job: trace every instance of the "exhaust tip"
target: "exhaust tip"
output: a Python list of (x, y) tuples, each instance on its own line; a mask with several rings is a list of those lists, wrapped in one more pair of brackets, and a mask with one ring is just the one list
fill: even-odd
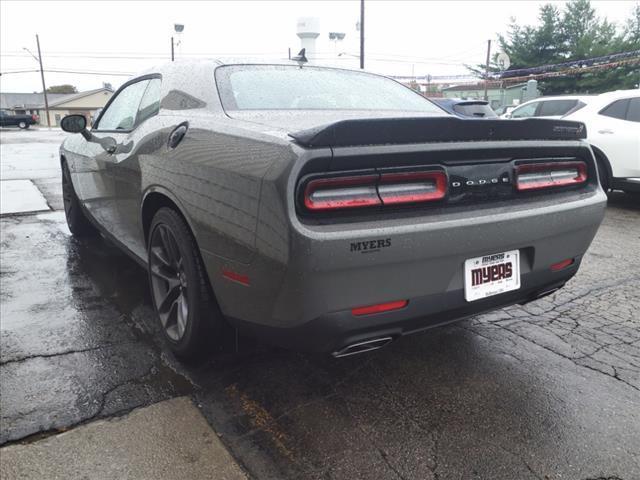
[(364, 353), (382, 348), (393, 341), (393, 337), (387, 336), (352, 344), (332, 353), (333, 358), (340, 358)]

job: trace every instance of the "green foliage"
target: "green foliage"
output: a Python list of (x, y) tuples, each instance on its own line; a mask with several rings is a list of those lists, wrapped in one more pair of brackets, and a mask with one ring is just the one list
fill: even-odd
[(68, 84), (63, 84), (65, 85), (59, 85), (51, 86), (46, 89), (47, 93), (60, 94), (67, 94), (78, 93), (78, 91), (76, 87), (72, 85)]
[[(621, 28), (597, 15), (589, 0), (575, 0), (567, 3), (562, 11), (552, 4), (541, 5), (539, 12), (537, 25), (520, 25), (512, 18), (506, 33), (498, 36), (500, 49), (508, 54), (511, 60), (510, 69), (520, 69), (580, 60), (640, 49), (640, 3), (633, 6), (626, 24)], [(633, 88), (640, 82), (640, 65), (637, 63), (622, 65), (554, 78), (539, 78), (539, 88), (546, 94), (589, 93), (597, 93), (611, 90)], [(494, 55), (490, 70), (495, 73), (500, 73)], [(469, 69), (476, 73), (484, 73), (484, 66)]]

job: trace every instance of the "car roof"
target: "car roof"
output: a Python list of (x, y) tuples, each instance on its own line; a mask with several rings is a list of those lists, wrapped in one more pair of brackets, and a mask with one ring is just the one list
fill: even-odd
[(619, 90), (603, 93), (593, 97), (591, 101), (587, 105), (581, 115), (587, 114), (591, 112), (597, 112), (611, 103), (619, 99), (632, 98), (636, 98), (640, 97), (640, 89), (632, 89), (628, 90)]
[[(219, 57), (221, 58), (198, 59), (181, 59), (171, 62), (165, 62), (135, 74), (130, 78), (135, 78), (146, 75), (155, 73), (172, 72), (178, 69), (201, 68), (205, 67), (215, 68), (222, 66), (247, 65), (264, 65), (287, 66), (301, 66), (300, 62), (293, 60), (277, 58), (237, 57)], [(389, 78), (391, 77), (364, 69), (350, 68), (315, 61), (302, 64), (304, 66), (365, 73), (381, 77)]]
[(607, 99), (627, 98), (631, 98), (640, 97), (640, 89), (631, 89), (627, 90), (617, 90), (603, 93), (597, 96), (598, 98)]
[(518, 105), (518, 107), (526, 105), (530, 103), (542, 101), (559, 100), (580, 100), (586, 102), (595, 97), (595, 95), (563, 95), (559, 96), (541, 96)]
[(428, 97), (428, 99), (434, 102), (444, 105), (457, 105), (461, 104), (476, 105), (488, 105), (488, 101), (480, 99), (469, 99), (442, 97)]

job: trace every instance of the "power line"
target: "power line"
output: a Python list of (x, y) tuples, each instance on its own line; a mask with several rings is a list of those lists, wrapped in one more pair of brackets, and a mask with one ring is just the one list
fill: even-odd
[(38, 70), (17, 70), (15, 71), (10, 71), (0, 72), (0, 75), (14, 74), (27, 73), (35, 73), (40, 71)]
[[(105, 76), (130, 76), (135, 73), (129, 72), (121, 72), (87, 71), (70, 70), (52, 69), (44, 69), (43, 71), (47, 73), (59, 73), (96, 75)], [(15, 70), (13, 71), (8, 71), (0, 72), (0, 75), (16, 74), (27, 73), (35, 73), (41, 70)]]
[[(124, 52), (51, 52), (46, 54), (47, 58), (67, 58), (112, 59), (162, 59), (166, 58), (166, 53)], [(370, 52), (368, 55), (382, 59), (392, 59), (397, 62), (414, 63), (430, 63), (453, 64), (464, 63), (463, 59), (460, 55), (470, 52), (478, 52), (478, 47), (460, 53), (438, 57), (425, 57), (417, 55), (410, 55), (390, 53)], [(201, 53), (182, 53), (182, 57), (228, 57), (239, 56), (243, 57), (250, 56), (281, 56), (283, 52), (238, 52), (234, 53), (212, 52), (205, 52)], [(0, 52), (0, 55), (6, 57), (23, 58), (28, 56), (27, 54), (17, 51)], [(335, 56), (335, 52), (321, 51), (314, 54), (315, 57), (322, 56)]]
[(44, 72), (59, 73), (82, 74), (100, 75), (109, 76), (130, 76), (135, 74), (132, 72), (110, 72), (88, 71), (75, 71), (67, 70), (49, 69)]

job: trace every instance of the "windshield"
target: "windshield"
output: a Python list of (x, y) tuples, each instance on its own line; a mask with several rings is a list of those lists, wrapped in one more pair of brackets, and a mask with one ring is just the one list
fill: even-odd
[(421, 95), (390, 79), (365, 73), (330, 68), (266, 65), (239, 65), (221, 67), (216, 70), (216, 78), (224, 110), (380, 110), (425, 112), (443, 114), (444, 112)]

